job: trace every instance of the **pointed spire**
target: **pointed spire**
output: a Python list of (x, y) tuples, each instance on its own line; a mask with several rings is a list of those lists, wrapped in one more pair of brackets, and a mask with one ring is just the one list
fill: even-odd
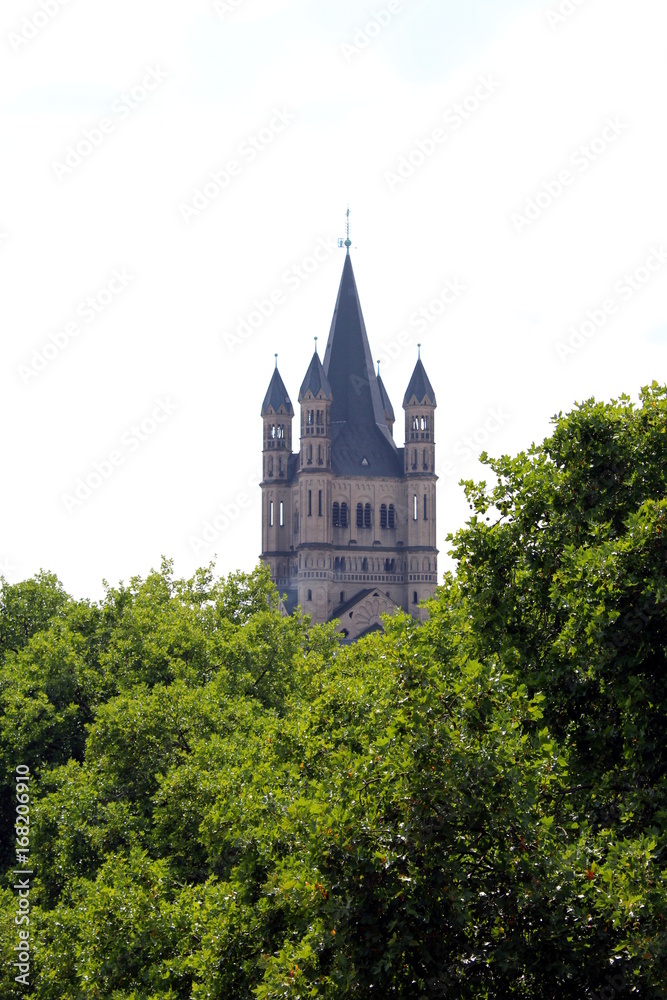
[(332, 392), (331, 422), (332, 434), (332, 468), (337, 474), (359, 475), (364, 457), (375, 475), (402, 476), (400, 457), (389, 427), (366, 331), (350, 255), (345, 260), (323, 364)]
[(412, 404), (426, 404), (432, 406), (437, 406), (435, 394), (429, 380), (420, 356), (420, 351), (421, 345), (418, 345), (419, 351), (418, 360), (406, 391), (403, 403), (404, 408)]
[(272, 413), (277, 415), (281, 411), (289, 417), (293, 417), (294, 411), (286, 389), (277, 367), (277, 353), (275, 367), (264, 401), (262, 405), (261, 416), (267, 416)]
[(322, 393), (325, 399), (331, 400), (332, 396), (332, 390), (319, 357), (316, 346), (314, 354), (299, 392), (298, 401), (302, 402), (309, 391), (311, 392), (314, 398), (318, 398), (319, 394)]
[(332, 389), (333, 401), (331, 418), (334, 423), (349, 423), (356, 426), (374, 424), (385, 425), (384, 412), (381, 400), (350, 256), (346, 256), (333, 318), (324, 358), (324, 369)]

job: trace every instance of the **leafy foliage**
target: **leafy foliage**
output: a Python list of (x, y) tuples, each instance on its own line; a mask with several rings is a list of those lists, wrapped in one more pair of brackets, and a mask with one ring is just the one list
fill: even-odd
[(0, 833), (7, 871), (14, 867), (11, 788), (17, 763), (31, 767), (32, 869), (30, 926), (35, 949), (30, 991), (14, 982), (11, 964), (16, 900), (10, 888), (0, 891), (3, 951), (1, 996), (48, 1000), (166, 1000), (389, 997), (528, 998), (661, 997), (667, 980), (666, 745), (667, 714), (665, 556), (667, 390), (655, 385), (643, 390), (638, 408), (626, 397), (607, 405), (589, 401), (556, 420), (552, 437), (521, 456), (487, 460), (497, 485), (465, 484), (473, 515), (453, 541), (459, 572), (444, 579), (422, 627), (406, 614), (387, 619), (385, 633), (342, 647), (331, 626), (312, 627), (306, 617), (283, 618), (266, 568), (216, 581), (209, 567), (188, 581), (174, 579), (169, 560), (147, 578), (109, 589), (101, 604), (71, 601), (50, 574), (1, 591), (0, 751), (7, 820)]

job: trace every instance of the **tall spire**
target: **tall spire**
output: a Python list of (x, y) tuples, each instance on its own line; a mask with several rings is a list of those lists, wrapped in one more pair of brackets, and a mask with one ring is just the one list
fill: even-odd
[(350, 255), (346, 254), (345, 261), (323, 364), (333, 397), (331, 412), (333, 447), (333, 468), (347, 474), (360, 474), (362, 467), (370, 466), (376, 474), (401, 475), (396, 446), (387, 424), (384, 405), (371, 353), (360, 303)]

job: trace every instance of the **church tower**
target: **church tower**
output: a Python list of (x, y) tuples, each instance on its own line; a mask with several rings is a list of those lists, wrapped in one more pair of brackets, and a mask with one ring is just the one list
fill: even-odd
[[(404, 470), (406, 480), (408, 504), (408, 549), (410, 553), (407, 582), (408, 586), (410, 610), (414, 612), (420, 602), (431, 595), (430, 576), (432, 553), (436, 546), (435, 523), (435, 492), (436, 488), (434, 422), (436, 403), (435, 396), (422, 362), (419, 357), (404, 397), (405, 425)], [(419, 616), (423, 619), (423, 609), (418, 609)]]
[(263, 433), (262, 518), (262, 548), (264, 553), (271, 553), (267, 560), (270, 566), (272, 578), (279, 588), (289, 586), (290, 578), (289, 560), (291, 549), (291, 536), (290, 525), (292, 505), (292, 489), (289, 483), (293, 475), (292, 436), (292, 422), (294, 411), (278, 369), (276, 356), (275, 369), (262, 406)]
[(291, 612), (298, 604), (317, 624), (338, 618), (340, 630), (349, 641), (381, 627), (380, 615), (400, 607), (421, 619), (425, 614), (418, 604), (433, 594), (437, 583), (435, 440), (434, 429), (435, 396), (420, 356), (405, 393), (405, 448), (399, 448), (394, 439), (395, 413), (380, 374), (375, 371), (349, 252), (350, 238), (323, 362), (315, 350), (299, 392), (300, 436), (298, 453), (292, 454), (292, 406), (276, 365), (262, 409), (264, 428), (264, 456), (262, 524), (262, 560), (268, 563), (279, 590), (287, 594), (286, 609)]

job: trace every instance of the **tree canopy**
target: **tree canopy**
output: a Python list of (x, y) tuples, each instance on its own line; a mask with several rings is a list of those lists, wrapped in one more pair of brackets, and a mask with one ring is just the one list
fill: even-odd
[[(404, 613), (385, 619), (385, 632), (343, 646), (331, 625), (313, 627), (306, 616), (284, 617), (266, 567), (217, 580), (208, 566), (189, 580), (174, 579), (172, 563), (107, 591), (101, 602), (73, 601), (51, 573), (0, 588), (0, 850), (7, 877), (0, 892), (2, 940), (1, 996), (38, 1000), (276, 1000), (280, 998), (560, 998), (663, 997), (667, 980), (667, 593), (667, 388), (652, 384), (635, 404), (627, 397), (605, 404), (589, 400), (554, 418), (552, 436), (516, 457), (487, 458), (492, 484), (465, 482), (471, 519), (450, 541), (458, 566), (439, 586), (423, 626)], [(15, 773), (20, 764), (31, 772), (31, 975), (28, 989), (14, 980)]]

